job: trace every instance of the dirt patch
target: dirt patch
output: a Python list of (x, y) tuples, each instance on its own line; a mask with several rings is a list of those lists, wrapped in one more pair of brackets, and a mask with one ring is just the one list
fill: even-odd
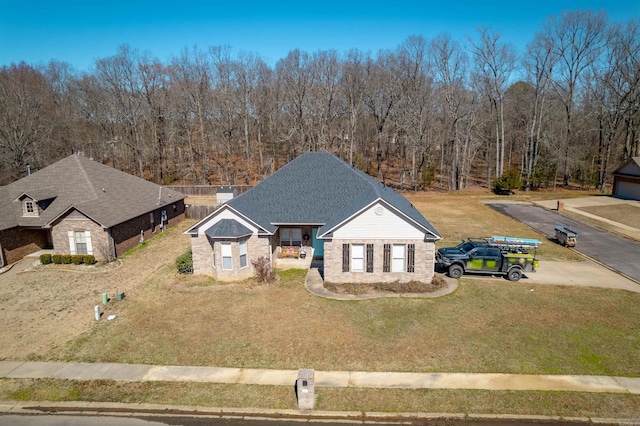
[[(25, 271), (14, 274), (10, 273), (0, 274), (0, 321), (3, 325), (0, 329), (0, 359), (45, 359), (50, 350), (63, 346), (79, 335), (87, 332), (106, 321), (106, 316), (112, 314), (119, 315), (131, 301), (141, 295), (149, 293), (143, 287), (148, 284), (151, 276), (160, 268), (172, 268), (175, 258), (189, 247), (189, 236), (180, 235), (187, 224), (171, 229), (149, 241), (147, 246), (121, 261), (99, 267), (93, 267), (84, 270), (74, 265), (40, 265), (38, 260)], [(100, 305), (104, 318), (100, 321), (94, 321), (94, 305)], [(124, 301), (115, 302), (115, 296), (118, 291), (124, 291), (126, 295)], [(105, 291), (111, 300), (104, 307), (101, 303), (101, 296)]]
[(414, 281), (405, 283), (394, 282), (390, 283), (324, 283), (324, 287), (331, 292), (339, 294), (364, 295), (369, 294), (405, 294), (432, 293), (448, 287), (448, 283), (441, 277), (436, 276), (430, 283), (426, 283)]

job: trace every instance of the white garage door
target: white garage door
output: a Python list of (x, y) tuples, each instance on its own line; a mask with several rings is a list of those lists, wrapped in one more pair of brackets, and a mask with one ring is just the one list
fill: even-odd
[(619, 198), (636, 200), (640, 200), (640, 184), (636, 183), (619, 181), (617, 185), (616, 190), (615, 196)]

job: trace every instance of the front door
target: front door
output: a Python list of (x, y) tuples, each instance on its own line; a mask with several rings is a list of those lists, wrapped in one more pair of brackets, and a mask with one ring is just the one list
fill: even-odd
[(317, 234), (318, 228), (312, 228), (312, 245), (314, 250), (313, 255), (314, 257), (318, 258), (322, 258), (324, 253), (324, 240), (316, 238)]

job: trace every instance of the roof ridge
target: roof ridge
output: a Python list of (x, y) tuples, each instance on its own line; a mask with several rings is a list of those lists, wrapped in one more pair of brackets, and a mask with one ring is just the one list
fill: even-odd
[(376, 179), (357, 168), (353, 164), (351, 165), (341, 159), (333, 154), (329, 153), (328, 154), (337, 159), (340, 164), (348, 169), (370, 186), (378, 198), (382, 198), (382, 194), (380, 192), (379, 185), (385, 186), (382, 182), (378, 182)]
[[(79, 155), (73, 155), (74, 159), (79, 167), (83, 177), (88, 184), (89, 187), (94, 199), (98, 199), (98, 194), (93, 183), (88, 174), (84, 166), (85, 166), (81, 160)], [(92, 160), (87, 160), (90, 161), (94, 161)]]

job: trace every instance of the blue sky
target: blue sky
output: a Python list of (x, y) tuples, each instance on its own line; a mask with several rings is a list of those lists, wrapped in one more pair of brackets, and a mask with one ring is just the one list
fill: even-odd
[(491, 1), (458, 0), (440, 1), (373, 0), (356, 2), (331, 0), (321, 1), (216, 1), (115, 0), (109, 1), (83, 0), (0, 0), (0, 66), (23, 60), (34, 65), (46, 64), (51, 59), (68, 62), (81, 71), (90, 71), (95, 60), (115, 54), (117, 46), (124, 44), (167, 61), (186, 47), (231, 46), (233, 52), (245, 51), (259, 54), (271, 65), (295, 48), (310, 52), (333, 49), (341, 53), (353, 48), (374, 53), (381, 49), (393, 49), (411, 35), (421, 35), (428, 39), (446, 31), (462, 42), (468, 35), (475, 36), (477, 26), (489, 26), (522, 51), (549, 15), (558, 15), (563, 10), (590, 9), (607, 11), (610, 21), (626, 21), (633, 17), (640, 18), (640, 0), (540, 0), (529, 2), (495, 0)]

